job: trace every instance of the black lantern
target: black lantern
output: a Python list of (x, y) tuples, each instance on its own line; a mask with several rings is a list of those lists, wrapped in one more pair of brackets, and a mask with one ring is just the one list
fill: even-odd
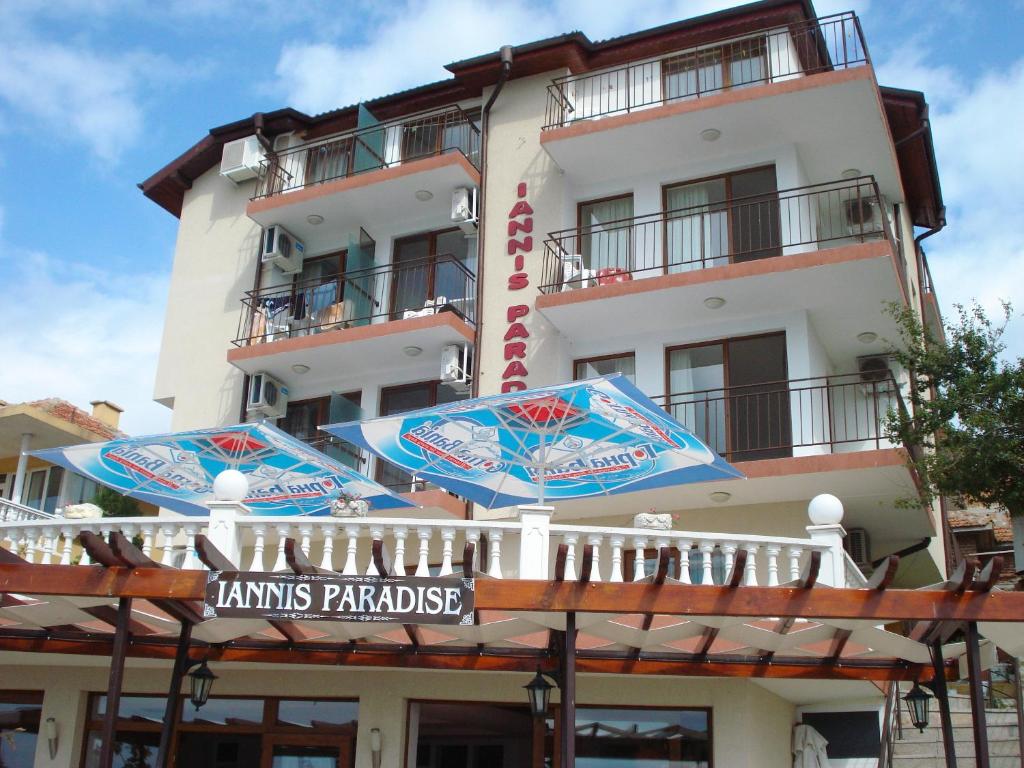
[(206, 660), (203, 660), (195, 670), (189, 673), (190, 683), (191, 688), (190, 699), (197, 712), (207, 702), (214, 682), (218, 677), (208, 668)]
[(554, 686), (548, 682), (538, 666), (535, 677), (524, 687), (527, 691), (532, 715), (536, 718), (546, 717), (548, 711), (550, 699), (550, 692)]
[(916, 681), (913, 687), (904, 698), (910, 716), (913, 724), (922, 734), (929, 723), (929, 706), (931, 697)]

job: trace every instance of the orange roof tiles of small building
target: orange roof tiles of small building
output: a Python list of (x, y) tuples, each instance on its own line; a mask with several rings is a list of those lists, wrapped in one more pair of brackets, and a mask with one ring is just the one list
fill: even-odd
[(27, 405), (43, 411), (53, 416), (92, 432), (104, 439), (112, 439), (126, 434), (121, 431), (112, 427), (69, 402), (59, 398), (47, 398), (25, 403)]

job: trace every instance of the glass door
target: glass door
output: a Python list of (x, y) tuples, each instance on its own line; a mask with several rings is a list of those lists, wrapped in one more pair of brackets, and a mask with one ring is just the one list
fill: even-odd
[(611, 272), (632, 272), (632, 232), (634, 207), (632, 194), (611, 199), (580, 204), (578, 212), (579, 226), (581, 230), (580, 244), (583, 269), (599, 279)]
[(728, 263), (729, 241), (728, 211), (724, 204), (726, 199), (726, 179), (719, 178), (695, 183), (671, 187), (665, 190), (665, 204), (667, 212), (665, 257), (668, 273), (674, 273), (706, 268)]
[(350, 738), (333, 736), (304, 736), (264, 736), (263, 760), (261, 768), (351, 768), (355, 761)]

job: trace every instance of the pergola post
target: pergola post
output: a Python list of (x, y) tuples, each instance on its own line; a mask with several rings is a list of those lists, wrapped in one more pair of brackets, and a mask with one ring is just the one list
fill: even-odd
[(191, 622), (182, 622), (165, 710), (156, 763), (156, 768), (166, 768), (169, 761), (171, 740), (177, 727), (180, 714), (180, 705), (179, 698), (181, 685), (189, 663), (189, 654), (192, 626)]
[(119, 601), (111, 657), (111, 665), (108, 686), (106, 708), (102, 730), (99, 768), (112, 768), (113, 754), (119, 708), (119, 702), (123, 685), (124, 664), (129, 638), (129, 626), (131, 618), (132, 597), (121, 597)]
[(957, 768), (953, 729), (942, 652), (941, 642), (936, 641), (931, 648), (931, 653), (934, 675), (932, 686), (938, 702), (946, 768)]
[(967, 656), (970, 697), (971, 701), (976, 764), (977, 768), (990, 768), (984, 693), (982, 687), (979, 636), (976, 622), (972, 621), (966, 623), (965, 633)]
[(561, 706), (560, 710), (561, 722), (560, 734), (561, 738), (559, 768), (575, 768), (575, 748), (576, 718), (575, 708), (576, 638), (576, 613), (570, 610), (566, 615), (566, 624), (562, 664)]

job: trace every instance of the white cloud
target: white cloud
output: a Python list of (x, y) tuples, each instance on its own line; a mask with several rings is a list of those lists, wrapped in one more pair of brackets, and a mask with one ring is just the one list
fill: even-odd
[(3, 246), (0, 261), (0, 305), (4, 306), (4, 357), (11, 364), (0, 366), (0, 397), (11, 402), (57, 396), (87, 409), (91, 399), (110, 399), (125, 408), (121, 426), (130, 433), (141, 434), (168, 430), (171, 412), (151, 400), (167, 290), (167, 276), (148, 274), (113, 274), (84, 264), (55, 259), (45, 254)]

